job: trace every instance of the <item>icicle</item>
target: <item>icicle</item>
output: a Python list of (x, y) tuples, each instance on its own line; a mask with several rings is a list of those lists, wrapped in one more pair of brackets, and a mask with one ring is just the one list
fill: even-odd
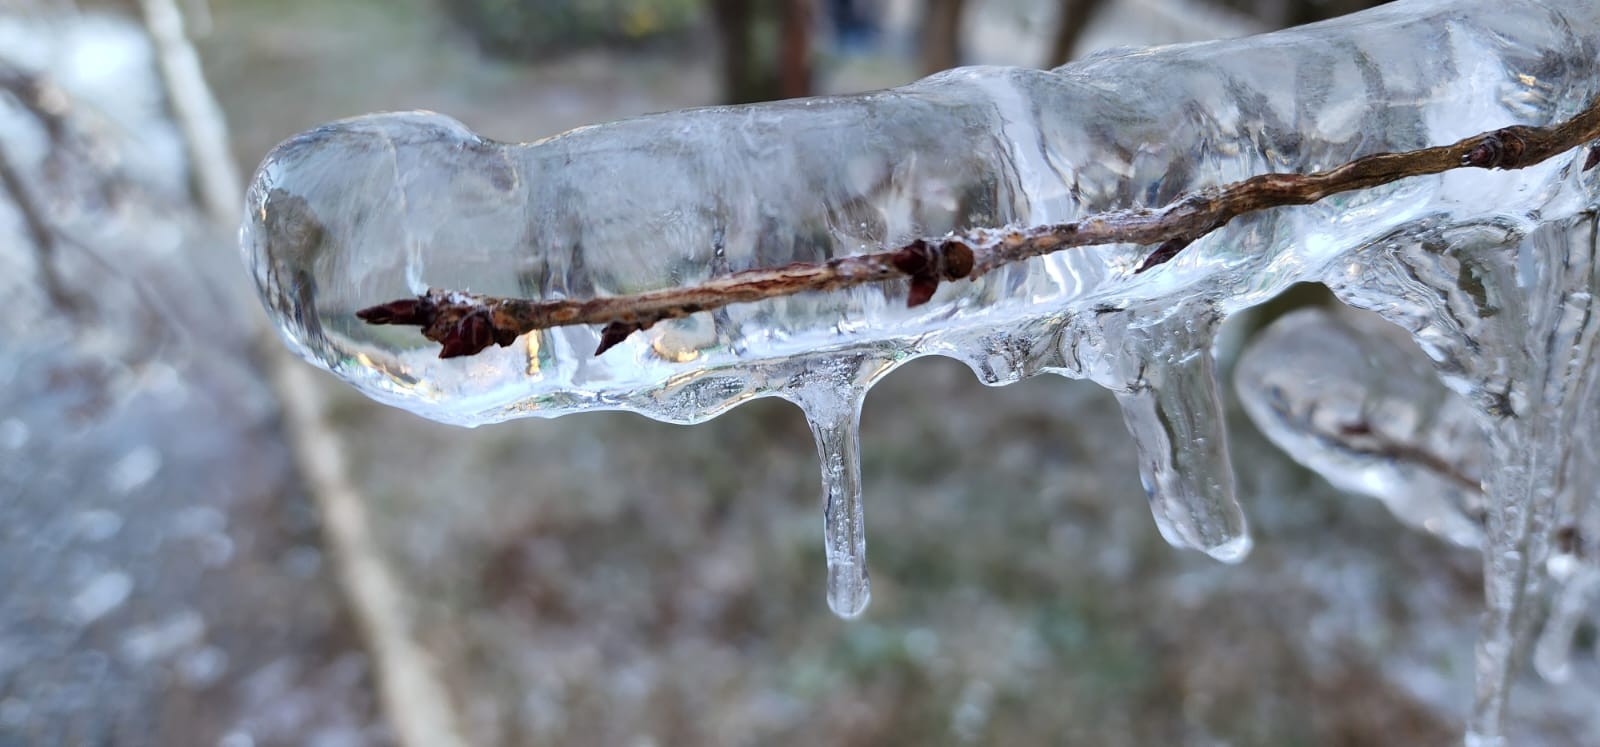
[(1583, 396), (1596, 373), (1598, 323), (1595, 319), (1592, 290), (1597, 278), (1594, 217), (1585, 215), (1565, 225), (1543, 225), (1521, 240), (1515, 255), (1517, 272), (1501, 279), (1519, 281), (1526, 294), (1522, 314), (1495, 316), (1495, 321), (1512, 327), (1494, 330), (1515, 344), (1504, 351), (1511, 361), (1509, 385), (1489, 412), (1499, 420), (1491, 428), (1492, 464), (1485, 482), (1489, 511), (1485, 550), (1486, 608), (1479, 649), (1477, 698), (1470, 733), (1487, 745), (1504, 742), (1500, 729), (1520, 646), (1529, 637), (1550, 551), (1554, 514), (1566, 464), (1590, 456), (1577, 453), (1575, 413), (1587, 406)]
[(1217, 321), (1215, 311), (1197, 305), (1181, 305), (1153, 322), (1133, 322), (1121, 331), (1119, 367), (1126, 378), (1122, 386), (1113, 385), (1138, 452), (1140, 474), (1158, 527), (1164, 538), (1175, 546), (1200, 550), (1229, 564), (1243, 559), (1252, 547), (1246, 521), (1236, 496), (1212, 344)]
[(1537, 672), (1548, 681), (1561, 684), (1569, 678), (1570, 654), (1574, 636), (1594, 594), (1600, 587), (1600, 570), (1586, 568), (1575, 573), (1556, 595), (1549, 617), (1542, 631), (1535, 649), (1534, 662)]
[(802, 409), (816, 441), (821, 467), (828, 605), (835, 614), (848, 619), (862, 614), (870, 600), (870, 584), (866, 560), (866, 541), (861, 478), (859, 422), (865, 395), (871, 383), (892, 369), (892, 364), (855, 356), (809, 366), (785, 394)]
[(866, 541), (861, 489), (859, 428), (860, 400), (838, 402), (838, 407), (821, 412), (807, 410), (806, 417), (815, 437), (822, 466), (825, 546), (827, 559), (827, 601), (834, 614), (851, 619), (863, 612), (870, 600), (870, 584), (866, 563)]
[(1495, 439), (1490, 471), (1485, 481), (1488, 503), (1488, 521), (1484, 549), (1485, 577), (1485, 605), (1477, 651), (1477, 677), (1474, 707), (1466, 743), (1475, 747), (1491, 747), (1506, 744), (1502, 732), (1503, 717), (1515, 671), (1517, 650), (1527, 631), (1530, 602), (1539, 584), (1540, 567), (1548, 548), (1548, 508), (1553, 502), (1552, 488), (1553, 476), (1548, 464), (1556, 455), (1544, 455), (1531, 439), (1503, 433)]
[(1593, 391), (1600, 321), (1594, 313), (1596, 235), (1593, 215), (1579, 214), (1565, 220), (1514, 228), (1492, 220), (1411, 234), (1402, 242), (1376, 242), (1356, 252), (1328, 278), (1328, 286), (1347, 303), (1369, 309), (1410, 330), (1452, 387), (1470, 396), (1490, 442), (1483, 483), (1486, 513), (1484, 541), (1485, 605), (1477, 651), (1474, 706), (1468, 727), (1468, 745), (1504, 745), (1503, 722), (1512, 680), (1533, 627), (1544, 587), (1554, 516), (1570, 465), (1589, 458), (1579, 447), (1586, 442), (1581, 430), (1593, 427), (1593, 418), (1580, 417)]

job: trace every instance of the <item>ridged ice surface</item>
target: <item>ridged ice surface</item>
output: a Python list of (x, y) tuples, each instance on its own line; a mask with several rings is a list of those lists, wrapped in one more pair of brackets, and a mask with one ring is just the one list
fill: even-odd
[[(1115, 246), (1065, 252), (942, 287), (931, 303), (907, 310), (903, 282), (745, 304), (658, 325), (596, 359), (597, 328), (544, 330), (470, 358), (445, 360), (413, 329), (362, 325), (353, 311), (434, 287), (542, 299), (622, 294), (694, 283), (734, 271), (866, 252), (963, 227), (1046, 224), (1112, 208), (1158, 205), (1183, 192), (1271, 171), (1310, 172), (1376, 152), (1416, 149), (1511, 124), (1546, 124), (1575, 115), (1600, 89), (1600, 9), (1591, 1), (1424, 0), (1394, 4), (1345, 19), (1250, 39), (1107, 54), (1053, 71), (968, 67), (878, 94), (668, 113), (576, 130), (528, 145), (488, 142), (444, 115), (405, 112), (343, 120), (291, 138), (270, 154), (253, 181), (242, 245), (263, 296), (290, 346), (377, 399), (437, 420), (465, 425), (600, 409), (627, 409), (677, 423), (703, 420), (754, 396), (783, 396), (807, 410), (823, 461), (830, 606), (857, 615), (869, 599), (856, 431), (862, 395), (873, 382), (909, 358), (936, 353), (964, 359), (986, 382), (1001, 383), (1044, 372), (1091, 379), (1116, 392), (1140, 454), (1141, 473), (1159, 528), (1169, 541), (1234, 562), (1251, 546), (1230, 466), (1211, 342), (1221, 321), (1299, 281), (1323, 281), (1343, 299), (1409, 331), (1485, 432), (1482, 509), (1488, 583), (1474, 740), (1495, 743), (1516, 643), (1532, 627), (1559, 518), (1592, 511), (1594, 426), (1594, 216), (1600, 171), (1581, 173), (1581, 151), (1517, 172), (1456, 171), (1239, 219), (1151, 273), (1132, 274), (1148, 248)], [(1589, 570), (1593, 552), (1562, 555)]]

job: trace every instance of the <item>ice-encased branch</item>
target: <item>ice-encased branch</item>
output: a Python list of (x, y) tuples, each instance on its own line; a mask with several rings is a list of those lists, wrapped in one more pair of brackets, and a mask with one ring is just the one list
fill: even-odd
[[(1600, 227), (1595, 217), (1600, 182), (1581, 155), (1501, 174), (1451, 169), (1535, 161), (1526, 134), (1581, 112), (1600, 94), (1600, 7), (1590, 0), (1405, 0), (1333, 22), (1246, 39), (1114, 53), (1051, 71), (969, 67), (872, 94), (668, 113), (583, 128), (525, 145), (487, 140), (448, 116), (419, 112), (373, 115), (327, 124), (284, 141), (253, 178), (240, 244), (262, 297), (289, 347), (378, 400), (460, 426), (594, 410), (628, 410), (676, 423), (699, 422), (759, 396), (785, 397), (807, 413), (821, 455), (830, 607), (855, 616), (869, 598), (856, 422), (866, 390), (901, 363), (927, 354), (957, 357), (989, 384), (1048, 373), (1093, 380), (1117, 395), (1157, 527), (1168, 542), (1237, 563), (1252, 544), (1235, 485), (1215, 357), (1221, 323), (1298, 282), (1322, 282), (1341, 300), (1404, 328), (1490, 436), (1483, 485), (1486, 600), (1471, 732), (1475, 744), (1497, 744), (1518, 649), (1539, 609), (1554, 517), (1590, 505), (1600, 385)], [(611, 333), (576, 325), (521, 335), (486, 299), (541, 299), (576, 323), (583, 308), (820, 268), (827, 293), (777, 294), (665, 322), (660, 309), (619, 320), (591, 309)], [(1216, 230), (1204, 216), (1167, 236), (1150, 227), (1162, 211), (1134, 212), (1261, 174), (1253, 188), (1281, 201), (1285, 184), (1337, 173), (1357, 189), (1312, 205), (1253, 213)], [(1152, 233), (1120, 237), (1177, 260), (1140, 276), (1151, 250), (1072, 244), (1041, 228), (1051, 246), (1033, 246), (994, 226), (1059, 226), (1092, 215), (1144, 218)], [(405, 296), (368, 316), (410, 320), (446, 338), (448, 355), (515, 338), (517, 345), (443, 362), (413, 330), (361, 323), (354, 310)], [(1419, 148), (1434, 154), (1436, 178), (1360, 181)], [(837, 258), (877, 254), (883, 278), (834, 287)], [(645, 321), (660, 322), (609, 356), (590, 358), (598, 338), (626, 336)], [(993, 266), (989, 243), (1056, 252)], [(1497, 137), (1440, 151), (1426, 149), (1477, 131)], [(1597, 135), (1587, 127), (1557, 149), (1579, 146)], [(924, 238), (947, 233), (973, 255)], [(1310, 187), (1305, 201), (1329, 194), (1327, 183)]]
[[(735, 272), (699, 284), (640, 293), (580, 299), (537, 300), (488, 296), (439, 289), (359, 310), (356, 315), (370, 324), (416, 325), (428, 339), (441, 343), (440, 358), (475, 355), (493, 344), (508, 346), (521, 334), (564, 325), (605, 324), (595, 355), (660, 322), (739, 303), (908, 278), (908, 307), (928, 302), (942, 281), (975, 278), (997, 267), (1076, 247), (1116, 244), (1158, 245), (1133, 272), (1140, 273), (1171, 260), (1186, 246), (1240, 216), (1272, 208), (1312, 204), (1333, 195), (1461, 168), (1521, 169), (1600, 138), (1600, 97), (1575, 117), (1546, 127), (1513, 126), (1482, 133), (1442, 146), (1365, 156), (1329, 170), (1307, 174), (1267, 173), (1231, 184), (1192, 191), (1157, 209), (1136, 208), (1111, 211), (1060, 224), (1022, 228), (978, 228), (915, 241), (895, 249), (828, 260)], [(1600, 164), (1600, 145), (1595, 145), (1584, 162), (1584, 171)]]

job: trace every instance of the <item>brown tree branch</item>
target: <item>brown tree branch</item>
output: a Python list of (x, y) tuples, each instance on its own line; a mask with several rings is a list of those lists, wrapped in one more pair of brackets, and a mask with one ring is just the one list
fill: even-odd
[[(1600, 98), (1574, 117), (1548, 127), (1514, 126), (1475, 135), (1450, 145), (1366, 156), (1329, 170), (1308, 174), (1268, 173), (1227, 185), (1192, 191), (1159, 208), (1109, 211), (1068, 223), (1017, 229), (975, 229), (935, 239), (920, 239), (898, 249), (833, 259), (822, 263), (747, 270), (712, 279), (699, 285), (608, 297), (543, 301), (482, 296), (441, 290), (364, 309), (356, 314), (368, 323), (418, 325), (428, 339), (442, 343), (441, 358), (476, 354), (492, 343), (507, 346), (521, 334), (540, 329), (579, 324), (605, 324), (596, 356), (654, 323), (733, 304), (899, 279), (910, 279), (909, 306), (928, 302), (941, 281), (977, 277), (997, 267), (1075, 247), (1123, 243), (1157, 246), (1134, 272), (1143, 272), (1172, 259), (1188, 245), (1239, 216), (1271, 208), (1315, 203), (1331, 195), (1388, 184), (1404, 178), (1441, 173), (1457, 168), (1520, 169), (1600, 139)], [(1586, 157), (1585, 170), (1600, 164), (1600, 144)]]

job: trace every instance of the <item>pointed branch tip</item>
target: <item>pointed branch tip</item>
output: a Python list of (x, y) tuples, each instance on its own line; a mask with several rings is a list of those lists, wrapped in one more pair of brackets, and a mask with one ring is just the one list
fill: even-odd
[(1194, 240), (1180, 237), (1169, 240), (1163, 243), (1155, 250), (1134, 270), (1134, 274), (1141, 274), (1155, 267), (1166, 263), (1174, 258)]
[(601, 331), (599, 343), (594, 353), (597, 357), (624, 341), (635, 332), (645, 329), (652, 325), (630, 322), (614, 321), (605, 325)]

